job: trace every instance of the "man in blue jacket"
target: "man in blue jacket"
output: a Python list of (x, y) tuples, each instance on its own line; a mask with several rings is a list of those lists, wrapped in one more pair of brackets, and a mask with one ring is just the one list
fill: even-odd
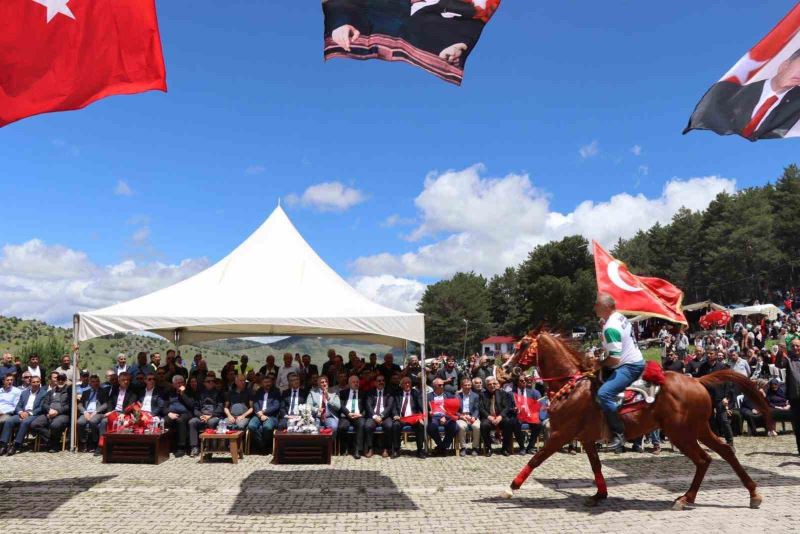
[[(480, 439), (480, 413), (479, 408), (480, 402), (480, 398), (478, 394), (472, 391), (472, 381), (468, 376), (461, 379), (461, 389), (455, 396), (460, 399), (461, 404), (459, 412), (459, 418), (456, 422), (458, 429), (458, 438), (460, 446), (461, 456), (472, 455), (478, 455)], [(472, 434), (472, 442), (469, 451), (466, 446), (466, 436), (468, 429)]]
[[(13, 415), (6, 422), (0, 435), (0, 455), (6, 454), (10, 456), (16, 454), (21, 448), (25, 437), (31, 424), (42, 412), (42, 402), (47, 392), (41, 386), (41, 378), (33, 375), (30, 388), (23, 391), (20, 396)], [(15, 440), (10, 442), (15, 426), (19, 426)]]
[[(184, 376), (177, 374), (172, 377), (172, 383), (173, 387), (168, 390), (164, 400), (164, 424), (167, 429), (177, 432), (176, 448), (174, 453), (176, 458), (184, 457), (188, 444), (189, 422), (192, 417), (192, 413), (195, 401), (186, 389)], [(215, 381), (212, 376), (205, 379), (211, 384)]]

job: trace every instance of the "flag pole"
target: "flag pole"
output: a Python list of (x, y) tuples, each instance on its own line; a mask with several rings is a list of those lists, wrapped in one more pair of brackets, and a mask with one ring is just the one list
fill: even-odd
[(428, 448), (428, 440), (427, 429), (429, 413), (428, 406), (427, 383), (425, 353), (425, 345), (424, 343), (419, 346), (421, 347), (420, 354), (422, 368), (421, 377), (421, 396), (423, 403), (423, 411), (424, 419), (423, 428), (424, 444), (427, 451)]
[(78, 339), (78, 333), (80, 321), (80, 316), (76, 313), (73, 317), (73, 335), (72, 358), (72, 372), (71, 385), (72, 391), (70, 405), (71, 403), (70, 416), (70, 451), (77, 452), (78, 448), (76, 443), (77, 433), (76, 429), (77, 401), (77, 377), (79, 374), (78, 368), (79, 362)]

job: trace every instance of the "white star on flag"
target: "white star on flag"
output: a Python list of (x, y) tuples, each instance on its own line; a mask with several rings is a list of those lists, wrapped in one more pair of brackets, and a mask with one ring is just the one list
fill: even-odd
[(60, 13), (74, 20), (75, 16), (67, 5), (70, 0), (32, 0), (35, 2), (47, 8), (47, 23), (49, 23), (56, 15)]

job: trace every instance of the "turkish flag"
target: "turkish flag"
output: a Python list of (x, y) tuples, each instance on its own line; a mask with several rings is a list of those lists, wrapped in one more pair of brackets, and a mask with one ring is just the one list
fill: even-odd
[(615, 300), (617, 308), (622, 313), (638, 314), (662, 318), (674, 322), (686, 325), (687, 321), (682, 311), (683, 292), (671, 283), (662, 279), (637, 276), (630, 273), (626, 265), (613, 257), (597, 243), (593, 241), (593, 250), (595, 263), (598, 292), (610, 294)]
[(151, 90), (166, 91), (166, 77), (154, 0), (1, 0), (0, 5), (0, 127), (28, 116), (49, 112), (79, 109), (109, 95), (138, 93)]
[(540, 424), (540, 405), (538, 400), (526, 396), (515, 392), (514, 395), (515, 403), (517, 410), (517, 419), (523, 423), (534, 424)]

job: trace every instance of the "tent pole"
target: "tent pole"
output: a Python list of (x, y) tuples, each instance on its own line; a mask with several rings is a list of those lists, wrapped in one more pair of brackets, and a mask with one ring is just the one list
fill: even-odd
[(427, 429), (429, 414), (428, 403), (426, 370), (425, 351), (425, 345), (424, 343), (420, 345), (420, 356), (422, 369), (421, 376), (421, 395), (423, 406), (424, 422), (423, 431), (425, 448), (428, 450), (428, 440)]
[(72, 383), (70, 419), (70, 451), (77, 452), (78, 448), (76, 442), (77, 437), (76, 426), (77, 404), (77, 385), (79, 373), (78, 367), (79, 363), (78, 352), (78, 334), (80, 319), (79, 315), (75, 314), (73, 318), (73, 336), (72, 359), (72, 375), (71, 379)]

